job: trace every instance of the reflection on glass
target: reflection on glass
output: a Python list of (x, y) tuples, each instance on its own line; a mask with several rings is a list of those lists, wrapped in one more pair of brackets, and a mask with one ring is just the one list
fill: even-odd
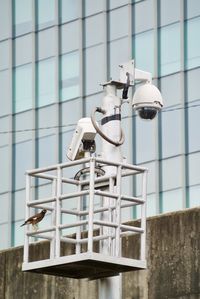
[(175, 23), (175, 24), (164, 27), (160, 29), (160, 74), (161, 76), (176, 72), (180, 70), (180, 25), (179, 23)]
[(59, 161), (56, 161), (56, 148), (57, 146), (56, 141), (56, 137), (55, 135), (52, 135), (38, 139), (38, 167), (46, 167), (53, 164), (57, 163)]
[(200, 106), (195, 106), (197, 107), (192, 107), (188, 109), (188, 138), (189, 144), (188, 146), (189, 152), (199, 151), (200, 149), (200, 140), (199, 136), (200, 120), (200, 116), (199, 118), (200, 112)]
[(181, 187), (182, 181), (182, 173), (181, 169), (182, 165), (182, 159), (179, 155), (179, 157), (175, 157), (168, 159), (162, 160), (162, 191), (174, 189)]
[(152, 195), (147, 195), (147, 217), (153, 216), (156, 215), (156, 198), (155, 194), (150, 194)]
[(8, 224), (6, 223), (4, 224), (0, 224), (0, 234), (1, 236), (0, 249), (5, 249), (9, 247), (9, 237)]
[(55, 62), (54, 58), (50, 58), (50, 59), (43, 60), (38, 62), (38, 78), (37, 82), (38, 86), (38, 102), (37, 104), (39, 107), (47, 105), (52, 103), (55, 102)]
[(198, 38), (199, 34), (200, 22), (200, 18), (197, 18), (187, 21), (186, 25), (187, 39), (186, 38), (187, 46), (187, 52), (186, 50), (187, 56), (186, 65), (187, 69), (193, 68), (199, 66), (200, 66), (200, 38)]
[(186, 10), (187, 17), (188, 19), (196, 16), (199, 16), (200, 12), (200, 1), (198, 0), (185, 0), (186, 4), (187, 12)]
[(25, 32), (30, 32), (32, 28), (32, 0), (14, 0), (14, 29), (15, 35), (22, 34), (27, 33)]
[(74, 19), (78, 18), (79, 14), (79, 0), (61, 0), (60, 3), (60, 13), (61, 21), (62, 23), (70, 21)]
[[(110, 11), (110, 38), (108, 39), (113, 40), (119, 38), (124, 37), (128, 35), (128, 6), (124, 6), (124, 7), (116, 9), (112, 11)], [(124, 20), (122, 23), (121, 20)]]
[(75, 52), (67, 54), (61, 56), (61, 75), (62, 79), (61, 84), (61, 99), (62, 101), (74, 98), (79, 96), (79, 55), (78, 51)]
[(195, 185), (197, 186), (191, 186), (189, 189), (189, 207), (191, 208), (196, 206), (196, 207), (198, 206), (199, 208), (200, 204), (200, 185)]
[(0, 71), (0, 116), (7, 115), (10, 113), (11, 113), (11, 106), (10, 108), (11, 96), (12, 92), (10, 86), (10, 77), (9, 70), (3, 70), (5, 71)]
[(8, 191), (9, 187), (9, 166), (8, 168), (9, 162), (9, 147), (7, 146), (2, 146), (4, 147), (0, 147), (0, 172), (1, 176), (0, 183), (0, 193), (2, 193)]
[(44, 28), (52, 25), (53, 23), (54, 25), (55, 15), (55, 0), (37, 0), (37, 24), (39, 28)]
[(173, 23), (179, 20), (180, 18), (180, 10), (181, 6), (180, 4), (180, 0), (160, 0), (160, 26), (163, 26), (168, 24)]
[(146, 32), (136, 35), (134, 41), (135, 54), (136, 66), (138, 68), (152, 73), (153, 76), (154, 72), (154, 40), (153, 31), (150, 31)]
[(30, 64), (25, 64), (27, 65), (20, 66), (15, 68), (14, 87), (15, 87), (14, 98), (14, 112), (18, 112), (33, 108), (32, 107), (32, 65)]

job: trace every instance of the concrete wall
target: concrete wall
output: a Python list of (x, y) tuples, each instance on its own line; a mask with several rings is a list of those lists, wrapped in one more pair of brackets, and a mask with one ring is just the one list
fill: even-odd
[[(123, 299), (176, 299), (200, 299), (200, 208), (196, 208), (154, 217), (148, 219), (147, 228), (147, 240), (148, 246), (147, 250), (148, 266), (148, 270), (124, 273), (122, 276), (123, 282)], [(98, 290), (97, 281), (77, 280), (31, 273), (22, 273), (21, 269), (23, 249), (20, 247), (0, 252), (0, 299), (66, 299), (93, 299), (98, 298)], [(124, 255), (137, 251), (137, 246), (135, 238), (132, 237), (123, 239), (123, 249)], [(39, 247), (34, 254), (44, 255), (48, 244)]]

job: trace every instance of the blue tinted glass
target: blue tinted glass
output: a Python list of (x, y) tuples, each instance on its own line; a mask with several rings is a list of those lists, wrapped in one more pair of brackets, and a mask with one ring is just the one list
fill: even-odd
[(30, 32), (32, 28), (32, 0), (14, 0), (14, 31), (16, 35), (21, 34), (23, 34), (27, 32)]
[(187, 48), (186, 54), (187, 53), (186, 61), (186, 65), (187, 69), (192, 68), (199, 66), (200, 66), (200, 38), (198, 38), (199, 34), (200, 22), (200, 18), (194, 18), (196, 19), (189, 20), (187, 21), (186, 26), (187, 38), (186, 36)]
[[(198, 153), (195, 153), (188, 155), (188, 164), (189, 168), (188, 171), (188, 175), (189, 185), (199, 185), (200, 183), (200, 178), (199, 167), (196, 166), (199, 165), (200, 165), (200, 152), (196, 152)], [(199, 199), (200, 201), (200, 196)]]
[(190, 107), (188, 110), (188, 139), (189, 143), (188, 148), (189, 148), (189, 152), (198, 151), (200, 150), (200, 140), (199, 136), (200, 120), (200, 116), (199, 118), (200, 112), (200, 107), (199, 105), (195, 107)]
[(73, 20), (74, 19), (78, 18), (79, 14), (79, 0), (61, 0), (60, 3), (60, 13), (61, 21), (62, 23)]
[(168, 24), (173, 23), (179, 20), (180, 18), (180, 8), (181, 10), (180, 0), (160, 0), (160, 26), (163, 26)]
[(179, 72), (178, 74), (174, 74), (169, 76), (166, 76), (160, 79), (161, 86), (161, 90), (162, 96), (164, 100), (164, 107), (172, 106), (173, 105), (180, 104), (181, 102), (182, 93), (181, 86), (181, 76)]
[(175, 190), (164, 192), (162, 194), (162, 198), (163, 212), (169, 212), (178, 210), (183, 209), (183, 202), (182, 204), (183, 198), (182, 200), (183, 196), (182, 191), (181, 189), (177, 189)]
[(179, 155), (179, 157), (176, 157), (168, 159), (162, 160), (162, 189), (163, 191), (173, 189), (180, 187), (181, 187), (182, 181), (182, 174), (181, 170), (182, 164), (182, 159)]
[(181, 142), (182, 138), (181, 134), (182, 134), (181, 110), (165, 112), (162, 113), (162, 137), (161, 135), (162, 141), (162, 157), (168, 157), (176, 155), (181, 153)]
[[(154, 25), (154, 5), (152, 0), (147, 0), (149, 1), (141, 1), (133, 6), (133, 31), (135, 34), (137, 33), (146, 31), (152, 29)], [(126, 21), (128, 24), (128, 19)]]
[[(149, 31), (136, 35), (133, 40), (135, 52), (135, 57), (136, 67), (143, 70), (150, 72), (153, 74), (154, 74), (154, 36), (153, 31)], [(148, 48), (148, 52), (147, 50)]]
[(187, 12), (186, 10), (187, 18), (191, 18), (197, 16), (199, 16), (200, 14), (200, 1), (198, 0), (186, 0), (186, 4)]
[(0, 224), (3, 223), (4, 223), (8, 222), (9, 216), (9, 193), (3, 193), (5, 194), (0, 194), (0, 206), (4, 208), (1, 208), (0, 210)]
[(187, 100), (188, 102), (196, 100), (200, 100), (200, 91), (199, 84), (200, 72), (200, 68), (196, 68), (198, 69), (193, 69), (188, 71), (187, 74)]
[(147, 198), (147, 217), (153, 216), (156, 215), (156, 206), (157, 206), (156, 202), (156, 198), (155, 194), (150, 194), (152, 195), (148, 195)]
[(23, 229), (19, 229), (19, 228), (23, 221), (16, 221), (18, 222), (14, 222), (13, 225), (13, 232), (14, 246), (19, 246), (23, 244), (24, 244), (24, 231)]
[[(109, 39), (112, 40), (123, 37), (128, 35), (128, 6), (127, 6), (111, 11), (110, 12), (110, 34)], [(124, 21), (121, 21), (122, 20)]]
[(10, 71), (8, 70), (3, 70), (5, 71), (0, 71), (0, 116), (7, 115), (10, 113), (11, 113), (11, 103), (12, 95), (11, 86), (10, 75)]
[(189, 207), (192, 208), (190, 207), (200, 206), (200, 185), (195, 185), (197, 186), (191, 186), (189, 189)]
[(38, 78), (37, 82), (38, 86), (38, 106), (42, 106), (50, 104), (54, 102), (55, 102), (55, 62), (54, 58), (51, 58), (38, 62)]
[(23, 220), (25, 216), (25, 210), (26, 204), (25, 202), (26, 198), (25, 189), (23, 190), (19, 190), (21, 191), (14, 192), (13, 196), (14, 200), (14, 208), (13, 219), (14, 221)]
[(37, 3), (37, 14), (38, 20), (37, 18), (38, 27), (41, 28), (48, 27), (54, 24), (55, 16), (55, 0), (38, 0)]
[(15, 168), (14, 177), (15, 189), (20, 189), (25, 188), (25, 171), (33, 168), (32, 161), (32, 157), (33, 145), (32, 141), (27, 141), (25, 142), (19, 143), (14, 145), (14, 149), (15, 157), (14, 161), (15, 163), (14, 170)]
[(0, 147), (0, 178), (1, 176), (0, 183), (0, 193), (7, 192), (9, 189), (9, 166), (8, 168), (9, 162), (9, 150), (8, 146), (3, 146), (5, 147)]
[(56, 147), (58, 146), (56, 142), (56, 137), (55, 135), (51, 135), (51, 136), (44, 137), (39, 139), (38, 142), (38, 167), (48, 166), (54, 164), (58, 162), (56, 159)]
[(32, 67), (31, 63), (26, 65), (20, 66), (16, 68), (15, 69), (15, 82), (14, 87), (15, 85), (14, 102), (14, 111), (17, 112), (23, 111), (29, 109), (31, 109), (32, 105)]
[(0, 70), (3, 70), (8, 68), (9, 66), (9, 41), (7, 40), (0, 42)]
[(160, 29), (160, 74), (161, 76), (176, 72), (180, 70), (180, 25), (181, 24), (178, 23), (164, 27)]
[(66, 54), (61, 56), (61, 72), (62, 76), (61, 87), (61, 99), (62, 101), (77, 97), (78, 97), (80, 92), (79, 89), (79, 52), (77, 51), (72, 53)]
[(10, 9), (10, 5), (9, 1), (1, 0), (0, 1), (0, 40), (2, 40), (8, 38), (10, 34), (10, 18), (8, 17), (9, 15)]

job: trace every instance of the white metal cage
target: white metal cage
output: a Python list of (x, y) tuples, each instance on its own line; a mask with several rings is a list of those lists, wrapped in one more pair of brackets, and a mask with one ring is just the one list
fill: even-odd
[[(50, 222), (46, 226), (35, 231), (28, 224), (25, 229), (24, 258), (22, 270), (55, 275), (77, 278), (88, 278), (93, 279), (117, 275), (121, 272), (142, 269), (146, 269), (145, 247), (146, 249), (146, 192), (147, 170), (146, 168), (136, 166), (124, 163), (117, 163), (97, 158), (92, 157), (75, 161), (27, 171), (26, 176), (26, 218), (31, 217), (31, 209), (46, 209), (49, 214)], [(138, 175), (139, 173), (142, 177), (142, 192), (140, 197), (130, 196), (126, 194), (122, 194), (121, 187), (123, 178)], [(140, 251), (139, 258), (134, 258), (124, 257), (122, 253), (122, 237), (133, 235), (138, 235), (140, 239)], [(141, 217), (140, 226), (134, 226), (122, 223), (121, 213), (124, 208), (132, 207), (137, 205), (141, 207)], [(32, 260), (30, 254), (30, 249), (33, 243), (38, 241), (38, 239), (45, 239), (50, 243), (48, 257), (41, 260)], [(33, 178), (39, 178), (45, 180), (51, 184), (51, 197), (33, 199), (32, 191), (35, 187)], [(65, 174), (67, 169), (77, 167), (81, 167), (86, 166), (89, 171), (79, 179), (66, 177)], [(105, 169), (107, 167), (113, 167), (114, 171), (112, 175), (105, 175), (98, 176), (96, 172), (97, 168)], [(73, 247), (69, 254), (61, 254), (61, 245)], [(74, 199), (73, 206), (71, 208), (67, 206), (68, 201)], [(98, 205), (94, 203), (98, 200)], [(68, 192), (71, 188), (72, 192)]]

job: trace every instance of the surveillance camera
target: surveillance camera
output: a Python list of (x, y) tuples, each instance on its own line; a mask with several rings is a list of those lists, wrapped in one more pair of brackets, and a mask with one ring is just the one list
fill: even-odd
[(95, 150), (95, 143), (94, 139), (96, 135), (96, 131), (91, 121), (91, 118), (83, 118), (78, 121), (77, 126), (74, 132), (71, 143), (68, 149), (67, 153), (67, 157), (71, 160), (76, 160), (84, 157), (84, 153), (87, 152), (94, 152)]
[(138, 111), (139, 116), (143, 119), (151, 120), (154, 119), (157, 114), (158, 111), (160, 111), (163, 105), (163, 100), (160, 92), (157, 87), (150, 83), (151, 82), (146, 82), (146, 83), (138, 88), (135, 93), (133, 97), (133, 100), (132, 105), (134, 110)]

